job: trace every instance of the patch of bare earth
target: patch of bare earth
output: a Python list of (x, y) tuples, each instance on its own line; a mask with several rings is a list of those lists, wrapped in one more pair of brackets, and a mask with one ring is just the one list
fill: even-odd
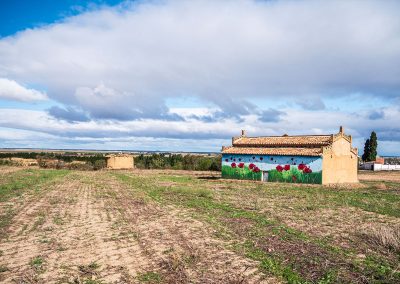
[(18, 171), (23, 169), (22, 167), (10, 166), (0, 166), (0, 177), (2, 177), (4, 175)]
[(379, 171), (375, 172), (371, 171), (360, 171), (358, 175), (359, 180), (362, 181), (383, 181), (400, 182), (400, 171)]
[(213, 231), (201, 223), (192, 219), (182, 211), (175, 208), (161, 207), (134, 194), (114, 179), (109, 179), (105, 172), (77, 172), (71, 177), (67, 177), (33, 202), (27, 202), (15, 216), (11, 225), (8, 229), (8, 237), (0, 240), (0, 264), (4, 271), (0, 273), (0, 283), (82, 283), (86, 280), (101, 280), (107, 283), (136, 283), (148, 273), (159, 275), (164, 283), (277, 283), (275, 279), (270, 278), (264, 279), (257, 269), (258, 264), (242, 258), (225, 248), (226, 244), (211, 237)]
[[(138, 242), (142, 249), (153, 261), (153, 269), (161, 274), (164, 282), (169, 283), (277, 283), (276, 279), (263, 277), (258, 271), (258, 263), (245, 259), (226, 249), (227, 244), (212, 237), (214, 231), (201, 222), (190, 217), (188, 212), (182, 209), (178, 209), (172, 206), (162, 207), (150, 202), (141, 201), (137, 197), (133, 199), (131, 193), (114, 179), (109, 181), (117, 194), (116, 202), (124, 209), (124, 222), (133, 225)], [(139, 197), (141, 193), (134, 193)]]
[[(93, 279), (101, 278), (111, 282), (119, 280), (123, 276), (125, 267), (129, 267), (134, 270), (140, 270), (147, 265), (146, 258), (141, 257), (141, 251), (136, 242), (131, 242), (129, 237), (119, 238), (112, 226), (119, 210), (105, 210), (104, 199), (95, 197), (97, 192), (90, 183), (83, 183), (78, 179), (67, 179), (48, 194), (35, 202), (32, 206), (15, 217), (8, 240), (1, 243), (0, 248), (3, 252), (2, 263), (9, 270), (1, 274), (3, 283), (53, 283), (59, 281), (80, 281), (87, 278)], [(35, 263), (36, 259), (41, 259), (39, 267)], [(89, 172), (82, 175), (90, 175)]]

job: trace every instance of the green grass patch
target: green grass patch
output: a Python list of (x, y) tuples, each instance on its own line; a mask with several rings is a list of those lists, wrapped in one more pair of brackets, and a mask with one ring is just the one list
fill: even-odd
[(271, 274), (279, 277), (284, 280), (288, 283), (298, 284), (303, 283), (309, 283), (304, 279), (289, 266), (284, 264), (280, 261), (273, 257), (272, 257), (262, 250), (258, 249), (254, 245), (251, 241), (247, 241), (242, 244), (236, 244), (235, 246), (237, 251), (244, 250), (244, 254), (250, 259), (258, 261), (260, 264), (260, 269), (266, 274)]
[(0, 185), (0, 202), (4, 202), (8, 200), (13, 197), (19, 196), (28, 190), (37, 190), (42, 183), (64, 176), (69, 172), (65, 170), (46, 170), (28, 169), (26, 170), (22, 170), (12, 173), (8, 174)]
[(164, 181), (168, 181), (182, 183), (190, 183), (194, 181), (194, 180), (191, 176), (187, 176), (169, 175), (162, 175), (157, 177), (158, 179), (159, 180)]
[(40, 273), (44, 271), (44, 266), (45, 262), (44, 259), (40, 256), (36, 256), (30, 260), (29, 264), (36, 272)]
[(400, 194), (396, 191), (389, 191), (377, 190), (373, 187), (362, 188), (358, 187), (350, 188), (300, 185), (296, 186), (291, 184), (274, 184), (264, 183), (262, 184), (251, 184), (244, 186), (225, 187), (226, 194), (236, 194), (253, 198), (273, 199), (274, 200), (278, 199), (282, 207), (288, 206), (284, 200), (290, 200), (290, 206), (294, 207), (299, 210), (315, 210), (323, 208), (354, 207), (365, 211), (372, 212), (395, 217), (400, 217)]
[(393, 269), (391, 265), (386, 261), (380, 257), (371, 255), (370, 255), (363, 261), (364, 269), (363, 273), (374, 283), (400, 283), (400, 271), (397, 269)]
[[(103, 280), (91, 279), (84, 279), (83, 282), (83, 284), (106, 284), (106, 282), (102, 281)], [(79, 283), (78, 281), (77, 283)]]
[(53, 223), (57, 225), (62, 225), (64, 224), (64, 220), (63, 219), (60, 215), (57, 215), (53, 217)]
[(148, 272), (142, 273), (140, 273), (137, 277), (137, 278), (140, 282), (149, 283), (161, 283), (162, 279), (161, 275), (159, 273), (151, 271)]
[[(59, 178), (66, 176), (70, 172), (63, 170), (46, 170), (29, 169), (25, 170), (22, 170), (6, 175), (0, 186), (0, 203), (5, 202), (15, 197), (20, 196), (25, 193), (38, 193), (44, 189), (44, 184), (50, 184), (50, 182), (55, 182)], [(17, 212), (12, 206), (6, 207), (0, 217), (0, 239), (6, 235), (6, 229), (11, 223), (13, 218)], [(34, 227), (40, 225), (44, 218), (35, 221)]]

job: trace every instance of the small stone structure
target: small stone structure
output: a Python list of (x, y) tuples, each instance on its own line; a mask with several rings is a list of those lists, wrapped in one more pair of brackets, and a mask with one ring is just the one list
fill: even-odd
[(247, 137), (243, 130), (241, 136), (232, 138), (232, 146), (222, 148), (222, 175), (225, 178), (242, 179), (248, 179), (275, 182), (306, 183), (328, 184), (337, 183), (354, 183), (358, 182), (357, 172), (358, 158), (358, 153), (357, 149), (352, 147), (352, 137), (345, 134), (341, 126), (339, 132), (335, 134), (321, 135), (306, 135), (290, 136), (286, 134), (282, 136)]
[(112, 154), (106, 156), (107, 160), (107, 168), (112, 169), (130, 169), (134, 168), (134, 160), (132, 155), (126, 154)]

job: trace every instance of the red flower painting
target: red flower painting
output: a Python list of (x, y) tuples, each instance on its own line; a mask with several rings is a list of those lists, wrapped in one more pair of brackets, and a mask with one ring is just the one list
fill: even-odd
[(287, 171), (291, 170), (290, 169), (290, 165), (288, 164), (284, 166), (284, 170)]
[(249, 165), (249, 169), (253, 169), (255, 166), (256, 168), (255, 164), (251, 163)]
[(282, 172), (284, 168), (280, 165), (279, 164), (276, 168), (276, 169), (278, 172)]
[(255, 166), (253, 169), (253, 172), (257, 173), (261, 171), (260, 170), (259, 168)]
[(244, 168), (244, 163), (242, 162), (238, 164), (239, 169), (240, 168)]
[(306, 165), (302, 163), (298, 165), (298, 169), (300, 170), (304, 170), (305, 167), (306, 169)]
[(231, 167), (234, 168), (236, 168), (236, 163), (231, 163)]

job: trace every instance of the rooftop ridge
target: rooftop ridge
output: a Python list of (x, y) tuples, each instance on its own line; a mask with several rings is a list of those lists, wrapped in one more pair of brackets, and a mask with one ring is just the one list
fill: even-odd
[(286, 136), (282, 135), (278, 135), (262, 136), (247, 136), (243, 137), (239, 136), (238, 139), (245, 138), (258, 138), (275, 137), (285, 137), (283, 138), (292, 137), (297, 137), (314, 136), (331, 136), (335, 134), (314, 134), (310, 135), (304, 134), (300, 134), (302, 135), (288, 135)]

